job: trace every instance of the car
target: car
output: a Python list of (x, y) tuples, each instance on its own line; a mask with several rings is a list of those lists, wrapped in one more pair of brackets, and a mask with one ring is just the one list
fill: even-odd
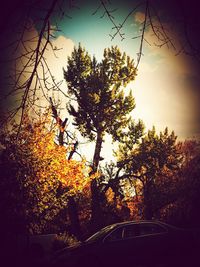
[(63, 267), (74, 267), (85, 266), (90, 267), (119, 266), (124, 267), (135, 266), (164, 266), (168, 267), (175, 266), (184, 266), (193, 267), (195, 263), (193, 252), (194, 252), (196, 248), (194, 240), (194, 234), (192, 230), (181, 229), (159, 221), (132, 221), (128, 222), (116, 223), (105, 227), (93, 235), (83, 242), (80, 242), (73, 246), (65, 248), (54, 255), (50, 266)]

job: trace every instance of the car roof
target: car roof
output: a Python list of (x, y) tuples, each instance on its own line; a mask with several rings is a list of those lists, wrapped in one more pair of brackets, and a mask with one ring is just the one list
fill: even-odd
[(174, 227), (163, 222), (155, 220), (139, 220), (137, 221), (126, 221), (112, 224), (105, 227), (105, 228), (108, 227), (112, 227), (113, 225), (113, 228), (119, 226), (123, 226), (133, 224), (138, 224), (149, 223), (153, 223), (161, 225), (171, 227), (169, 226)]

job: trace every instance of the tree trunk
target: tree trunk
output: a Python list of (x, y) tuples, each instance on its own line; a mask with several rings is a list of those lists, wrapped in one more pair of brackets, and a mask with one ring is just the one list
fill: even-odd
[(68, 198), (68, 211), (70, 223), (72, 234), (74, 235), (80, 240), (82, 239), (82, 235), (78, 213), (76, 202), (75, 203), (74, 197), (70, 196)]
[(153, 217), (152, 202), (150, 191), (150, 190), (147, 185), (144, 187), (148, 187), (146, 188), (144, 188), (143, 196), (144, 198), (144, 219), (149, 220), (151, 220)]
[(91, 222), (91, 228), (92, 232), (96, 232), (98, 230), (102, 227), (102, 214), (101, 201), (101, 197), (98, 186), (97, 185), (97, 181), (95, 180), (94, 179), (91, 183), (91, 196), (92, 194), (91, 203), (91, 219), (90, 224)]
[(95, 149), (93, 160), (93, 172), (95, 173), (97, 171), (100, 159), (100, 155), (103, 141), (103, 136), (101, 131), (100, 130), (97, 134), (96, 144)]
[[(101, 205), (101, 194), (99, 191), (96, 178), (91, 183), (91, 225), (92, 231), (94, 231), (98, 230), (101, 226), (102, 212)], [(97, 171), (100, 159), (100, 154), (102, 146), (103, 141), (102, 132), (98, 132), (97, 135), (95, 150), (93, 160), (93, 166), (91, 174), (95, 173)]]

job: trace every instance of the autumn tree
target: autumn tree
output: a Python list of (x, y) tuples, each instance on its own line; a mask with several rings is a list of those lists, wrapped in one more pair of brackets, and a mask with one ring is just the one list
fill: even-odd
[(68, 160), (66, 155), (70, 153), (70, 146), (65, 147), (56, 144), (55, 137), (55, 125), (52, 130), (49, 116), (43, 115), (35, 121), (32, 121), (28, 115), (25, 115), (19, 140), (16, 144), (16, 138), (17, 132), (14, 124), (8, 135), (8, 130), (0, 135), (4, 141), (4, 151), (1, 157), (1, 172), (2, 176), (1, 183), (1, 214), (7, 222), (15, 221), (16, 216), (20, 215), (25, 227), (29, 232), (38, 233), (42, 232), (49, 223), (58, 215), (60, 211), (68, 205), (69, 197), (79, 193), (90, 184), (91, 176), (89, 176), (90, 168), (87, 167), (84, 161), (77, 161), (72, 159)]
[[(68, 130), (66, 130), (66, 123), (67, 125), (68, 118), (62, 119), (56, 106), (53, 102), (52, 98), (50, 98), (50, 99), (52, 114), (56, 122), (58, 130), (58, 142), (59, 146), (66, 146), (67, 143), (68, 145), (70, 140), (71, 146), (70, 144), (71, 148), (66, 159), (71, 160), (78, 147), (78, 143), (77, 139), (76, 142), (71, 134), (70, 135)], [(77, 203), (77, 194), (75, 195), (70, 195), (67, 197), (68, 201), (68, 213), (71, 224), (71, 231), (80, 239), (82, 239), (82, 233), (80, 223), (78, 208)], [(79, 200), (84, 198), (79, 193)], [(61, 185), (60, 191), (64, 190), (63, 189)], [(87, 194), (88, 196), (88, 192), (84, 192)]]
[(125, 142), (120, 145), (118, 151), (118, 166), (123, 173), (122, 177), (129, 177), (129, 179), (137, 179), (141, 183), (142, 187), (142, 191), (144, 210), (144, 218), (148, 219), (152, 219), (154, 215), (156, 209), (158, 208), (160, 199), (160, 195), (156, 193), (156, 185), (160, 177), (165, 173), (172, 173), (180, 167), (180, 163), (182, 158), (180, 153), (176, 145), (176, 138), (174, 132), (169, 133), (167, 128), (159, 134), (156, 133), (155, 127), (153, 127), (151, 131), (150, 129), (147, 134), (142, 137), (141, 140), (137, 145), (128, 138)]
[[(71, 105), (69, 107), (69, 112), (74, 118), (75, 124), (82, 136), (87, 138), (91, 141), (95, 141), (95, 149), (93, 159), (93, 172), (97, 171), (100, 159), (102, 145), (106, 133), (111, 135), (115, 141), (122, 127), (126, 127), (130, 119), (128, 116), (135, 106), (134, 100), (131, 91), (126, 95), (124, 89), (128, 83), (134, 79), (136, 75), (136, 70), (133, 61), (124, 52), (123, 55), (117, 47), (112, 47), (104, 50), (103, 58), (101, 62), (97, 62), (96, 58), (89, 55), (83, 47), (79, 44), (78, 48), (74, 48), (72, 54), (68, 59), (67, 69), (64, 73), (64, 77), (67, 82), (68, 89), (68, 93), (75, 98), (76, 102), (75, 106)], [(93, 219), (99, 218), (99, 212), (98, 205), (99, 205), (97, 183), (95, 179), (92, 183), (93, 200), (92, 213)]]

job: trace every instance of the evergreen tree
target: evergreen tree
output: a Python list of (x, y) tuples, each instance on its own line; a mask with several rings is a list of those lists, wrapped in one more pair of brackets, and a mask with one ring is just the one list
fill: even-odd
[[(75, 124), (82, 135), (92, 141), (96, 142), (94, 155), (93, 158), (93, 172), (97, 171), (100, 159), (100, 155), (103, 141), (106, 133), (110, 134), (116, 141), (123, 128), (127, 126), (131, 118), (127, 116), (135, 108), (135, 102), (131, 92), (129, 94), (125, 94), (124, 89), (128, 83), (135, 79), (136, 73), (133, 60), (123, 52), (123, 55), (117, 47), (112, 47), (104, 50), (103, 58), (101, 62), (97, 62), (96, 58), (89, 55), (83, 47), (79, 44), (78, 48), (74, 48), (72, 54), (68, 59), (67, 69), (64, 73), (64, 77), (67, 82), (69, 94), (76, 98), (77, 107), (70, 105), (68, 111), (74, 118)], [(99, 202), (97, 185), (95, 179), (92, 183), (93, 200), (92, 217), (99, 217), (98, 202)]]

